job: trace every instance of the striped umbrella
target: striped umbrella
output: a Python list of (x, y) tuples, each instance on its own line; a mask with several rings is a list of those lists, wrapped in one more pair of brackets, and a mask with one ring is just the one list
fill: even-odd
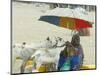
[(93, 25), (89, 22), (88, 21), (76, 18), (67, 17), (59, 16), (52, 16), (48, 15), (50, 16), (47, 15), (45, 16), (41, 16), (39, 20), (42, 21), (44, 21), (55, 25), (58, 26), (66, 28), (73, 30), (78, 30), (82, 28), (91, 28), (92, 26)]

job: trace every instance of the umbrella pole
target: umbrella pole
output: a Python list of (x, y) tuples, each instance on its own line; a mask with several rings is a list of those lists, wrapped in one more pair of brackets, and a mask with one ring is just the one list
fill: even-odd
[(77, 34), (79, 32), (75, 29), (73, 30), (71, 30), (71, 35)]

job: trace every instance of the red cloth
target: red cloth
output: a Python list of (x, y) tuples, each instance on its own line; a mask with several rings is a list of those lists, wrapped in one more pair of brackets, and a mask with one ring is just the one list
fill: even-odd
[(80, 30), (78, 29), (85, 28), (89, 28), (93, 26), (87, 21), (80, 19), (75, 19), (75, 29)]

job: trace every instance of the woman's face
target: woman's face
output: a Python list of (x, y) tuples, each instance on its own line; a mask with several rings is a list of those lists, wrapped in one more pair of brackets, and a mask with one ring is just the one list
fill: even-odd
[(74, 35), (76, 36), (73, 36), (72, 41), (74, 45), (79, 45), (80, 43), (80, 37), (78, 35)]
[(80, 39), (78, 38), (79, 37), (75, 38), (75, 43), (78, 45), (80, 43)]

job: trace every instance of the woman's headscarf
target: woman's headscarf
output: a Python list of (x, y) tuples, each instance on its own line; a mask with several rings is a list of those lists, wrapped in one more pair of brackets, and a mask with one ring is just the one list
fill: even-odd
[(74, 47), (78, 47), (80, 44), (80, 38), (79, 34), (74, 34), (76, 35), (73, 35), (71, 42), (71, 43)]

